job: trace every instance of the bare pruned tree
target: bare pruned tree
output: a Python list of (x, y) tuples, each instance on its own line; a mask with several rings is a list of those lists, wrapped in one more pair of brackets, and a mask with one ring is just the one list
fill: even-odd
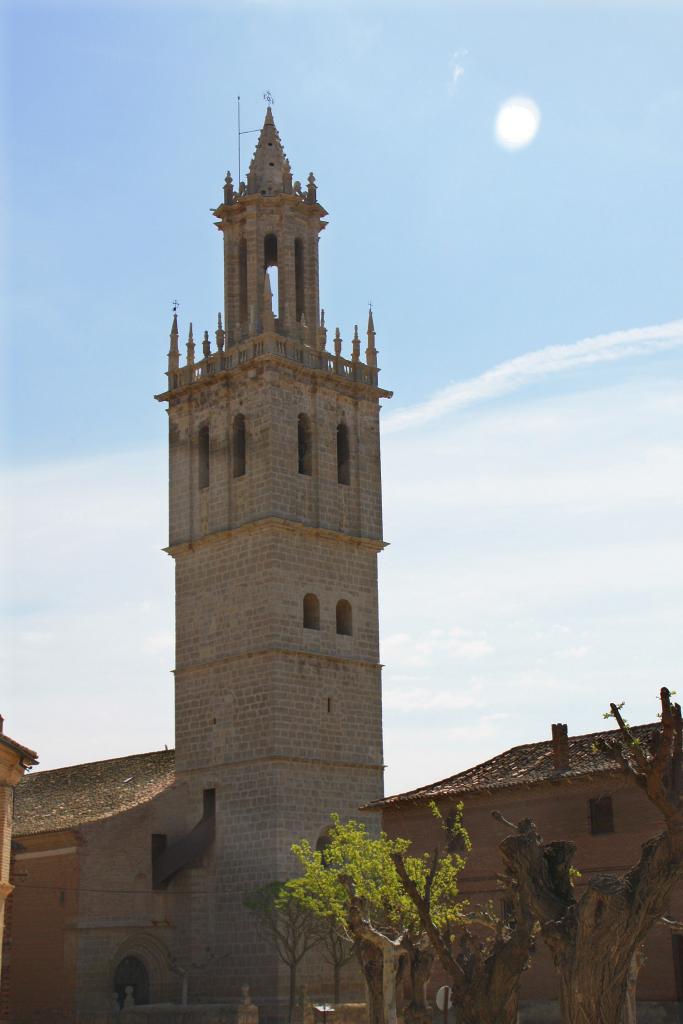
[[(596, 746), (642, 789), (663, 818), (664, 832), (644, 843), (639, 862), (623, 875), (594, 874), (579, 897), (573, 884), (572, 863), (576, 850), (574, 842), (545, 842), (531, 819), (523, 819), (500, 845), (509, 879), (521, 904), (529, 908), (552, 955), (560, 980), (560, 1001), (563, 1024), (621, 1024), (634, 991), (642, 943), (650, 928), (661, 918), (675, 883), (683, 876), (682, 725), (680, 704), (672, 705), (669, 689), (661, 688), (661, 725), (644, 739), (636, 736), (622, 716), (620, 707), (612, 703), (610, 714), (620, 726), (616, 736), (600, 738)], [(507, 824), (500, 814), (496, 817)]]

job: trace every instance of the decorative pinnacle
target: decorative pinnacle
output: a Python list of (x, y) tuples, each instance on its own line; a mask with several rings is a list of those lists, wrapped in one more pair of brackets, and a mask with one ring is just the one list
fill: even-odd
[(226, 174), (224, 186), (224, 203), (228, 205), (232, 204), (234, 200), (234, 190), (232, 177), (229, 170)]
[(187, 365), (190, 366), (194, 364), (195, 352), (195, 348), (193, 336), (193, 326), (191, 321), (190, 323), (187, 344)]
[(337, 327), (335, 331), (334, 343), (335, 357), (341, 357), (342, 341), (340, 333), (340, 329)]
[(178, 325), (177, 318), (177, 308), (174, 303), (174, 308), (172, 326), (170, 334), (170, 346), (168, 354), (168, 367), (169, 371), (177, 370), (179, 365)]
[(354, 325), (354, 334), (352, 344), (352, 361), (357, 362), (360, 358), (360, 341), (358, 333), (358, 325)]
[(221, 353), (224, 349), (225, 337), (225, 333), (222, 326), (222, 317), (220, 311), (218, 314), (218, 325), (215, 333), (217, 350)]
[(308, 188), (306, 194), (306, 202), (312, 204), (317, 201), (317, 188), (315, 178), (313, 172), (311, 172), (308, 177)]
[(377, 363), (377, 351), (375, 345), (375, 332), (372, 305), (370, 304), (368, 317), (367, 338), (366, 360), (367, 366), (376, 367)]
[(209, 337), (208, 330), (205, 329), (203, 339), (203, 354), (204, 358), (208, 358), (211, 354), (210, 343)]

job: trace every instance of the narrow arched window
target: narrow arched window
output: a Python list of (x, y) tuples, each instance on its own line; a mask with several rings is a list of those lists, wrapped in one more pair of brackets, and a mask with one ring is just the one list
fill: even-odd
[(303, 628), (319, 630), (320, 626), (320, 612), (319, 601), (316, 595), (309, 593), (304, 596), (303, 603)]
[(233, 477), (240, 477), (245, 475), (246, 471), (246, 439), (245, 418), (243, 414), (239, 413), (234, 417), (233, 424), (232, 451), (233, 461)]
[(298, 470), (299, 474), (310, 476), (312, 473), (312, 433), (310, 419), (307, 414), (301, 413), (298, 417)]
[(340, 635), (352, 635), (352, 608), (350, 603), (346, 599), (342, 599), (337, 603), (336, 610), (336, 632)]
[(304, 312), (304, 254), (303, 243), (301, 239), (296, 238), (294, 244), (295, 293), (296, 313), (296, 321), (299, 322)]
[(198, 484), (200, 489), (208, 488), (210, 480), (210, 448), (209, 427), (206, 425), (201, 427), (198, 433)]
[(336, 441), (337, 449), (337, 469), (338, 483), (347, 485), (350, 485), (350, 463), (349, 440), (348, 428), (346, 424), (342, 422), (337, 425), (337, 437)]
[(239, 318), (241, 326), (246, 326), (248, 320), (248, 300), (247, 277), (247, 243), (245, 238), (241, 238), (239, 245)]

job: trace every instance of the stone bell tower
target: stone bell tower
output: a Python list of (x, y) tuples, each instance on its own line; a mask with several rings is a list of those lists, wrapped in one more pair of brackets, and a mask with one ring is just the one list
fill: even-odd
[(198, 898), (188, 901), (185, 918), (193, 961), (206, 963), (195, 971), (192, 998), (234, 998), (248, 981), (257, 1004), (275, 1009), (287, 996), (287, 978), (273, 951), (259, 939), (242, 899), (256, 887), (296, 872), (290, 844), (304, 836), (315, 843), (335, 810), (344, 817), (357, 816), (359, 806), (382, 796), (381, 688), (378, 639), (377, 553), (382, 549), (379, 402), (391, 394), (379, 388), (374, 324), (370, 313), (364, 357), (356, 328), (349, 358), (344, 357), (338, 329), (330, 353), (319, 303), (318, 239), (325, 222), (312, 173), (305, 189), (295, 183), (269, 108), (246, 179), (236, 193), (228, 174), (222, 203), (214, 212), (224, 243), (225, 322), (219, 317), (213, 346), (206, 331), (198, 354), (190, 324), (185, 365), (180, 365), (178, 325), (174, 314), (168, 365), (168, 390), (157, 398), (168, 403), (170, 474), (170, 551), (176, 572), (176, 764), (179, 789), (194, 809), (211, 806), (211, 840), (199, 866), (170, 882), (185, 893), (194, 886)]

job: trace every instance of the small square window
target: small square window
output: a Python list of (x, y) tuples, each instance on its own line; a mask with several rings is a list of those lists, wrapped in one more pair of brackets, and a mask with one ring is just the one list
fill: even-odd
[(590, 824), (590, 830), (592, 834), (614, 833), (613, 808), (611, 796), (603, 796), (589, 800)]

